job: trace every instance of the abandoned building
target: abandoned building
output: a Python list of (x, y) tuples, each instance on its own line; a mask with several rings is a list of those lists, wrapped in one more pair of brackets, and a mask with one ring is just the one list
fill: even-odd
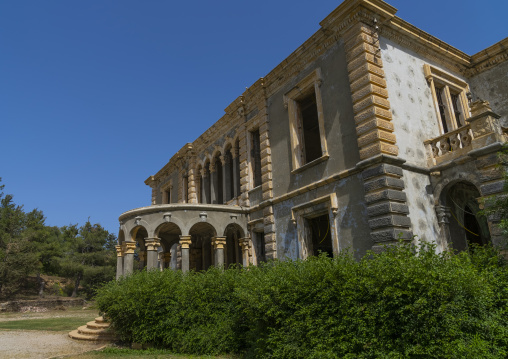
[(129, 210), (120, 216), (117, 275), (121, 276), (139, 268), (203, 270), (212, 265), (256, 264), (269, 259), (303, 259), (326, 251), (331, 257), (347, 249), (358, 257), (399, 239), (434, 242), (439, 250), (465, 250), (470, 243), (500, 243), (504, 240), (494, 218), (480, 216), (481, 199), (502, 192), (504, 180), (497, 153), (506, 140), (503, 126), (508, 120), (508, 38), (474, 55), (468, 55), (397, 17), (395, 8), (381, 0), (345, 0), (320, 23), (321, 28), (267, 75), (257, 81), (226, 108), (224, 115), (192, 143), (185, 144), (160, 170), (144, 182), (152, 189), (151, 206)]

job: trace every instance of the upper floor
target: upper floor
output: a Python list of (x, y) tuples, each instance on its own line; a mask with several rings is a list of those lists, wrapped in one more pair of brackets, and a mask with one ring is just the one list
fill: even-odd
[[(400, 157), (411, 165), (428, 170), (466, 155), (470, 151), (502, 140), (501, 127), (508, 118), (508, 105), (506, 99), (508, 91), (508, 38), (472, 56), (466, 54), (395, 16), (396, 9), (381, 0), (346, 0), (320, 23), (321, 28), (267, 75), (257, 81), (225, 109), (225, 114), (192, 143), (185, 144), (162, 169), (144, 182), (152, 188), (152, 204), (181, 203), (200, 203), (236, 205), (256, 209), (263, 204), (355, 172), (359, 162), (380, 154)], [(490, 101), (492, 116), (479, 122), (478, 115), (489, 110), (485, 106), (471, 110), (470, 102), (479, 99)], [(487, 133), (496, 133), (489, 141), (474, 141)]]

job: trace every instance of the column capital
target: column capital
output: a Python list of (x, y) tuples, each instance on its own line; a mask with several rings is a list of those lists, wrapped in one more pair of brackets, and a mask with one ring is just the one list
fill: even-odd
[(136, 249), (136, 243), (134, 242), (124, 242), (122, 246), (123, 248), (123, 253), (126, 254), (134, 254), (134, 250)]
[(123, 257), (124, 253), (123, 252), (123, 246), (121, 245), (116, 245), (115, 248), (116, 249), (117, 257)]
[(189, 248), (192, 241), (191, 240), (191, 236), (186, 236), (180, 235), (179, 238), (180, 236), (179, 244), (181, 245), (182, 249), (187, 249)]
[(435, 208), (438, 219), (438, 223), (442, 224), (443, 223), (449, 223), (449, 219), (451, 216), (450, 207), (445, 206), (441, 205), (437, 205)]
[(145, 238), (145, 242), (146, 250), (149, 251), (156, 251), (157, 249), (160, 245), (160, 239), (157, 237), (151, 237), (153, 238), (148, 237), (150, 238)]
[(214, 236), (216, 237), (212, 237), (212, 245), (213, 245), (215, 249), (224, 249), (226, 244), (226, 237), (220, 237)]
[(239, 242), (242, 247), (242, 249), (247, 249), (249, 248), (251, 244), (250, 243), (251, 238), (249, 237), (242, 237), (244, 238), (239, 238)]
[(222, 165), (225, 166), (226, 162), (226, 157), (224, 155), (220, 155), (219, 157)]

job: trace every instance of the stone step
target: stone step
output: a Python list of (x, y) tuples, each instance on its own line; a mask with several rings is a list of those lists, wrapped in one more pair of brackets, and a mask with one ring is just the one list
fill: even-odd
[(89, 328), (98, 329), (104, 329), (109, 327), (110, 325), (110, 323), (105, 322), (101, 322), (91, 321), (86, 324)]
[(99, 316), (101, 317), (96, 317), (95, 320), (96, 323), (105, 323), (106, 321), (103, 316)]
[(101, 329), (97, 329), (89, 328), (85, 325), (81, 326), (77, 329), (80, 334), (87, 335), (96, 335), (111, 336), (115, 336), (115, 333), (111, 330), (108, 329), (110, 328)]
[(78, 340), (89, 341), (115, 341), (116, 337), (107, 336), (101, 335), (85, 335), (78, 332), (78, 330), (73, 330), (75, 331), (72, 331), (68, 334), (70, 338)]

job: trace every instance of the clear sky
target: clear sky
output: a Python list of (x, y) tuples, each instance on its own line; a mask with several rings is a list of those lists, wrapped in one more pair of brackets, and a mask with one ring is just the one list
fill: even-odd
[[(224, 114), (224, 109), (250, 85), (266, 74), (320, 28), (318, 23), (340, 4), (340, 0), (301, 1), (297, 0), (218, 1), (122, 0), (2, 0), (0, 6), (0, 174), (6, 187), (4, 192), (14, 194), (14, 201), (29, 210), (36, 208), (43, 210), (48, 225), (83, 224), (89, 217), (117, 235), (118, 217), (124, 211), (150, 204), (151, 190), (143, 181), (158, 171), (179, 148), (196, 138)], [(390, 0), (390, 4), (399, 9), (397, 16), (469, 54), (473, 54), (508, 36), (508, 0), (473, 0)]]

